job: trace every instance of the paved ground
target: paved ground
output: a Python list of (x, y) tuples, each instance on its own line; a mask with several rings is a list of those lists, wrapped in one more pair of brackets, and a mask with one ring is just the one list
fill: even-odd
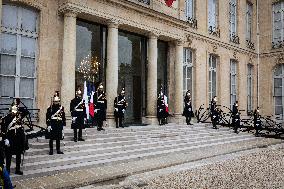
[(80, 189), (170, 189), (186, 189), (190, 188), (201, 189), (207, 188), (218, 189), (225, 189), (229, 188), (236, 189), (266, 189), (270, 188), (277, 189), (275, 188), (284, 189), (284, 143), (266, 148), (257, 148), (230, 154), (217, 156), (212, 158), (208, 158), (198, 161), (184, 164), (163, 169), (149, 172), (128, 177), (123, 181), (116, 185), (94, 186), (88, 186)]
[[(232, 154), (239, 154), (251, 153), (250, 150), (258, 150), (271, 145), (282, 143), (282, 141), (278, 139), (255, 137), (250, 133), (242, 132), (238, 134), (233, 133), (229, 128), (223, 128), (216, 130), (212, 129), (210, 125), (196, 124), (192, 126), (171, 124), (164, 126), (152, 126), (130, 127), (122, 129), (113, 129), (109, 128), (103, 132), (98, 132), (93, 129), (87, 130), (87, 141), (76, 143), (72, 141), (72, 130), (67, 130), (65, 141), (64, 155), (48, 155), (48, 142), (44, 139), (39, 139), (32, 142), (25, 158), (24, 171), (25, 176), (18, 176), (12, 175), (13, 183), (17, 185), (17, 188), (31, 189), (46, 188), (54, 189), (61, 188), (74, 188), (82, 186), (95, 187), (102, 185), (101, 188), (130, 186), (130, 188), (135, 187), (127, 179), (133, 180), (130, 176), (145, 173), (150, 173), (155, 170), (163, 172), (167, 168), (172, 171), (172, 166), (183, 166), (188, 163), (195, 166), (195, 162), (208, 160), (216, 158), (216, 160), (233, 156)], [(145, 187), (156, 188), (157, 181), (153, 180)], [(109, 184), (122, 184), (115, 186)], [(171, 178), (175, 178), (174, 174)]]

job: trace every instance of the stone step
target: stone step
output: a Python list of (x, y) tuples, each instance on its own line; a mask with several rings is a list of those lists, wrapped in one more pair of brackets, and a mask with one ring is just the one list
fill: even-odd
[(252, 137), (242, 136), (233, 136), (235, 137), (228, 136), (228, 137), (209, 139), (187, 143), (179, 144), (173, 144), (150, 147), (138, 148), (127, 150), (112, 152), (105, 152), (97, 153), (93, 152), (88, 155), (70, 156), (65, 158), (60, 158), (60, 155), (59, 158), (43, 161), (39, 158), (37, 160), (30, 163), (25, 163), (24, 167), (23, 168), (27, 170), (36, 169), (39, 167), (44, 168), (46, 168), (62, 166), (70, 164), (76, 164), (84, 162), (95, 161), (93, 160), (97, 161), (105, 159), (109, 159), (117, 157), (122, 157), (130, 155), (135, 155), (147, 153), (151, 153), (152, 151), (159, 152), (157, 151), (178, 150), (176, 149), (183, 150), (184, 148), (193, 147), (191, 146), (209, 145), (213, 143), (224, 142), (228, 141), (229, 140), (231, 141), (243, 139), (244, 140), (253, 139)]
[[(141, 138), (139, 139), (153, 137), (158, 137), (162, 134), (166, 134), (169, 133), (178, 135), (179, 134), (187, 134), (188, 132), (193, 133), (193, 132), (204, 133), (208, 133), (210, 130), (210, 133), (218, 133), (229, 132), (229, 130), (227, 129), (221, 130), (221, 129), (217, 131), (215, 130), (204, 128), (206, 129), (191, 129), (189, 128), (181, 130), (180, 127), (178, 131), (163, 131), (152, 133), (153, 132), (146, 133), (142, 133), (142, 134), (134, 132), (130, 133), (132, 135), (126, 135), (126, 136), (122, 134), (113, 136), (109, 136), (107, 135), (103, 137), (96, 136), (95, 134), (93, 135), (89, 135), (87, 139), (86, 143), (100, 142), (105, 143), (105, 141), (118, 141), (131, 140), (137, 138)], [(44, 139), (42, 141), (38, 142), (32, 142), (30, 145), (31, 148), (38, 148), (42, 149), (43, 148), (48, 147), (48, 140)], [(71, 136), (69, 139), (63, 140), (66, 146), (74, 144), (73, 139)]]
[(101, 146), (101, 144), (97, 144), (89, 146), (90, 145), (86, 146), (85, 144), (80, 145), (80, 147), (73, 149), (75, 148), (64, 148), (64, 155), (60, 155), (58, 156), (56, 155), (52, 156), (48, 156), (49, 148), (43, 149), (45, 150), (39, 151), (43, 153), (41, 153), (25, 156), (25, 163), (37, 161), (35, 160), (40, 159), (42, 162), (46, 159), (50, 160), (51, 159), (64, 158), (72, 156), (96, 154), (104, 153), (109, 152), (122, 151), (140, 148), (145, 147), (159, 146), (159, 145), (163, 146), (175, 144), (182, 144), (187, 143), (202, 142), (202, 140), (208, 140), (214, 138), (220, 138), (225, 136), (228, 137), (232, 137), (235, 135), (231, 133), (228, 133), (228, 134), (220, 136), (221, 135), (212, 135), (208, 134), (200, 135), (192, 135), (188, 137), (170, 138), (167, 140), (152, 140), (134, 141), (134, 143), (119, 145), (114, 145), (116, 146), (111, 145), (107, 146)]
[(156, 151), (150, 151), (152, 152), (147, 151), (142, 153), (137, 153), (131, 154), (127, 153), (122, 156), (116, 156), (108, 158), (98, 159), (97, 161), (96, 156), (89, 157), (85, 157), (83, 161), (78, 161), (73, 163), (69, 163), (58, 166), (44, 167), (41, 165), (36, 166), (35, 169), (24, 169), (25, 176), (18, 176), (12, 175), (13, 180), (22, 179), (41, 176), (47, 175), (56, 174), (60, 172), (96, 167), (104, 165), (109, 165), (126, 162), (144, 159), (155, 157), (162, 156), (172, 153), (190, 153), (190, 151), (196, 149), (200, 149), (212, 146), (228, 144), (229, 143), (236, 143), (244, 141), (256, 140), (252, 137), (241, 138), (246, 136), (241, 136), (233, 140), (224, 139), (216, 140), (213, 144), (211, 140), (211, 142), (204, 144), (189, 146), (184, 147), (180, 148), (173, 148)]

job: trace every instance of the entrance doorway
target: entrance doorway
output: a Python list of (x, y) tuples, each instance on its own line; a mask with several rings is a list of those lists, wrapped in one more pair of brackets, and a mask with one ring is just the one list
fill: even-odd
[(146, 38), (141, 36), (121, 31), (119, 31), (118, 46), (119, 51), (118, 54), (118, 60), (119, 64), (118, 71), (118, 92), (120, 92), (122, 88), (125, 88), (125, 94), (128, 105), (125, 115), (125, 123), (128, 124), (142, 123), (142, 118), (145, 114), (145, 97), (146, 93), (145, 86), (146, 54)]

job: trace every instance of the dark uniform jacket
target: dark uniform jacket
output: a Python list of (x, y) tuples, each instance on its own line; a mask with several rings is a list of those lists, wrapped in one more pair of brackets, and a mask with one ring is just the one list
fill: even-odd
[(106, 101), (105, 94), (104, 92), (97, 91), (94, 95), (95, 112), (95, 116), (94, 117), (98, 120), (105, 121), (106, 119), (107, 99)]
[(166, 107), (164, 98), (163, 96), (159, 96), (157, 100), (157, 117), (160, 118), (164, 118), (168, 117), (168, 112), (166, 111)]
[(47, 126), (51, 126), (52, 129), (50, 133), (50, 139), (54, 140), (58, 139), (62, 140), (62, 134), (63, 126), (66, 126), (66, 120), (65, 116), (64, 107), (60, 105), (52, 105), (47, 109), (46, 116), (46, 122)]
[(256, 111), (258, 110), (255, 110), (253, 115), (254, 117), (254, 126), (257, 127), (261, 127), (261, 123), (260, 114)]
[(24, 128), (22, 125), (21, 118), (18, 114), (18, 116), (16, 116), (10, 113), (3, 118), (1, 128), (2, 136), (2, 140), (8, 139), (9, 141), (10, 146), (5, 146), (6, 150), (7, 150), (12, 154), (16, 154), (23, 153), (25, 150), (26, 141), (26, 137), (25, 133)]
[(114, 109), (115, 107), (114, 115), (117, 117), (124, 117), (124, 115), (126, 108), (127, 104), (126, 106), (126, 100), (125, 96), (119, 95), (119, 96), (115, 98), (114, 103)]
[(213, 100), (212, 100), (210, 105), (211, 117), (212, 122), (213, 121), (217, 121), (218, 120), (218, 116), (217, 105), (215, 101)]
[(85, 104), (81, 97), (75, 97), (72, 101), (71, 99), (70, 107), (71, 117), (72, 115), (72, 120), (71, 129), (77, 129), (82, 128), (83, 130), (85, 126), (84, 123), (84, 119), (87, 117), (86, 112)]
[(240, 124), (240, 114), (237, 106), (234, 104), (233, 107), (232, 115), (233, 121), (233, 123), (238, 124)]
[(193, 117), (194, 114), (193, 113), (191, 101), (190, 97), (186, 96), (185, 95), (184, 102), (185, 106), (184, 107), (183, 116), (188, 117)]

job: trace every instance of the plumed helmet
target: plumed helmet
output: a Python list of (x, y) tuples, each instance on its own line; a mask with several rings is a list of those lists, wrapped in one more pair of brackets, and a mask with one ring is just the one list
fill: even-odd
[(18, 106), (16, 105), (12, 105), (10, 110), (11, 110), (12, 113), (17, 113), (18, 111)]
[(101, 82), (98, 88), (101, 89), (103, 89), (104, 88)]
[(60, 98), (57, 96), (56, 95), (53, 99), (53, 102), (60, 102)]
[(122, 87), (121, 94), (125, 94), (125, 89), (123, 88)]
[(76, 92), (76, 96), (81, 96), (82, 94), (82, 92), (79, 88)]

